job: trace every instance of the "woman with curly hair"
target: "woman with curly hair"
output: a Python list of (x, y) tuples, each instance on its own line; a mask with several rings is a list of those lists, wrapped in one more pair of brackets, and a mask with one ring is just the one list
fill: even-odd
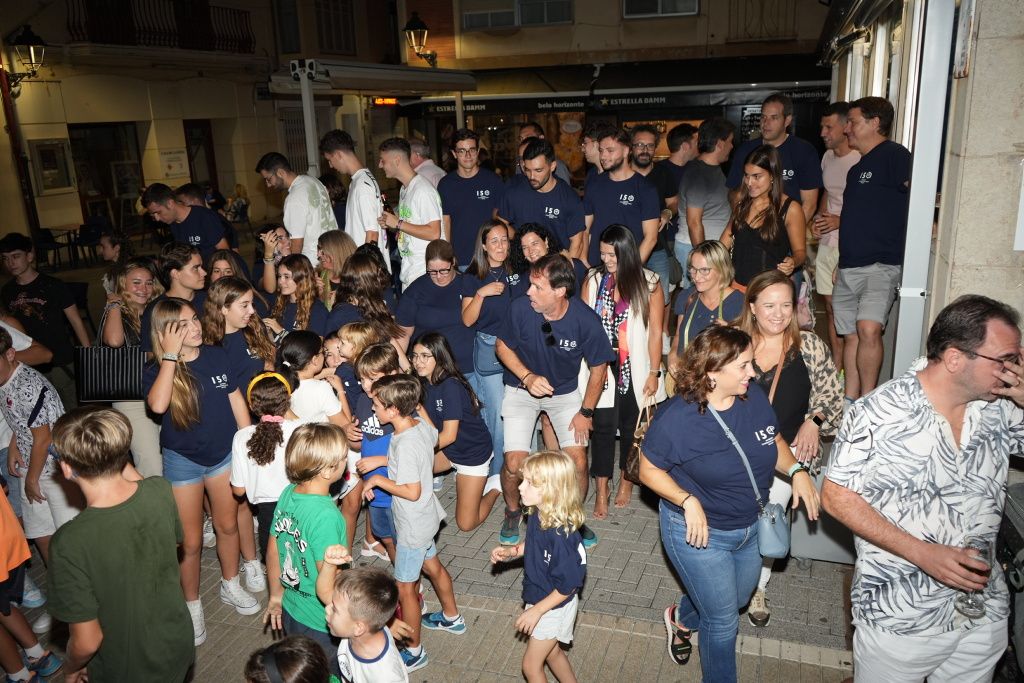
[[(141, 345), (141, 316), (147, 305), (163, 293), (163, 288), (157, 279), (152, 260), (138, 257), (121, 266), (115, 266), (111, 271), (114, 290), (109, 296), (100, 323), (97, 337), (101, 345), (116, 348)], [(162, 461), (159, 443), (159, 427), (147, 414), (144, 400), (114, 402), (111, 407), (126, 416), (132, 427), (132, 439), (131, 450), (136, 468), (143, 477), (162, 475)]]
[(244, 497), (256, 507), (259, 524), (259, 550), (265, 562), (274, 510), (281, 493), (289, 483), (285, 468), (285, 449), (293, 431), (304, 422), (290, 408), (292, 388), (282, 375), (267, 371), (256, 376), (247, 385), (246, 398), (250, 411), (259, 420), (256, 424), (239, 429), (233, 438), (230, 482), (235, 496)]
[(774, 472), (792, 480), (794, 506), (803, 501), (810, 519), (816, 519), (820, 500), (812, 479), (795, 458), (779, 432), (777, 418), (762, 388), (750, 383), (754, 376), (751, 336), (734, 327), (712, 326), (701, 332), (683, 352), (682, 362), (674, 367), (677, 395), (667, 401), (656, 414), (643, 440), (640, 461), (640, 478), (660, 499), (660, 529), (665, 551), (687, 590), (677, 605), (669, 605), (664, 613), (670, 655), (677, 664), (686, 664), (691, 652), (690, 636), (700, 630), (699, 648), (704, 681), (734, 681), (737, 675), (735, 653), (739, 610), (748, 602), (756, 586), (761, 566), (758, 538), (759, 501), (767, 500)]
[[(327, 323), (328, 332), (335, 332), (347, 323), (366, 321), (375, 327), (379, 335), (388, 339), (399, 339), (403, 334), (394, 317), (393, 295), (391, 289), (391, 276), (383, 266), (378, 250), (374, 247), (367, 249), (360, 247), (347, 261), (341, 271), (337, 295)], [(388, 304), (390, 295), (392, 304)]]
[(328, 312), (325, 306), (317, 297), (316, 274), (308, 258), (301, 254), (294, 254), (283, 258), (277, 268), (277, 290), (271, 297), (273, 302), (270, 317), (263, 319), (268, 328), (280, 339), (287, 332), (298, 330), (310, 330), (323, 337), (328, 331), (327, 324)]
[(221, 346), (227, 351), (230, 370), (237, 386), (246, 387), (253, 376), (273, 367), (276, 351), (264, 324), (255, 311), (256, 292), (249, 283), (238, 277), (224, 277), (210, 285), (204, 305), (203, 322), (204, 344)]
[[(525, 273), (527, 278), (531, 265), (541, 258), (549, 253), (556, 253), (561, 250), (561, 246), (556, 238), (545, 225), (535, 223), (525, 223), (519, 227), (511, 243), (509, 258), (509, 266), (514, 273)], [(571, 259), (576, 280), (577, 290), (587, 274), (588, 268), (580, 259)]]

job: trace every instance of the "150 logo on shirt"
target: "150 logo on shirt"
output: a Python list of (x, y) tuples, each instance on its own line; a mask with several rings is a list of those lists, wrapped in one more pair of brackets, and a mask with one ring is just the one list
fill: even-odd
[(764, 429), (759, 429), (754, 431), (755, 439), (762, 445), (769, 445), (775, 440), (775, 426), (769, 426)]
[(626, 206), (632, 206), (635, 200), (635, 196), (631, 194), (624, 194), (619, 195), (619, 204)]
[(228, 374), (223, 374), (210, 377), (211, 383), (217, 388), (222, 389), (226, 389), (228, 380)]
[(481, 190), (476, 190), (476, 198), (479, 200), (485, 200), (489, 199), (491, 194), (489, 189), (485, 189)]
[(560, 214), (560, 209), (553, 207), (545, 207), (544, 212), (545, 216), (549, 219), (557, 219)]
[(564, 339), (558, 339), (558, 346), (560, 349), (567, 350), (575, 349), (577, 346), (577, 341)]

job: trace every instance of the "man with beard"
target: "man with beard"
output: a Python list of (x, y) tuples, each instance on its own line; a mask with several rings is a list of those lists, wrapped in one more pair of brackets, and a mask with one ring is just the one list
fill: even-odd
[(600, 262), (599, 254), (600, 236), (604, 229), (613, 224), (620, 224), (629, 228), (634, 236), (643, 262), (646, 263), (657, 245), (657, 238), (660, 224), (658, 192), (645, 176), (639, 174), (626, 162), (631, 143), (629, 134), (620, 129), (609, 129), (600, 133), (599, 146), (601, 164), (605, 172), (594, 178), (588, 186), (584, 201), (584, 207), (589, 244), (585, 252), (587, 265), (594, 267)]
[(672, 242), (669, 237), (668, 230), (678, 209), (678, 186), (670, 170), (663, 165), (654, 163), (654, 155), (660, 140), (660, 133), (652, 126), (643, 124), (634, 127), (631, 132), (631, 168), (638, 174), (645, 177), (656, 189), (659, 202), (660, 218), (656, 245), (647, 262), (647, 267), (659, 275), (666, 303), (669, 299), (669, 273), (668, 250), (672, 248)]
[(498, 209), (498, 217), (515, 227), (531, 222), (546, 226), (559, 241), (561, 250), (567, 250), (570, 258), (580, 258), (583, 247), (584, 219), (582, 203), (574, 190), (565, 182), (555, 176), (556, 161), (554, 150), (550, 143), (543, 139), (533, 138), (523, 147), (521, 164), (526, 182), (509, 182)]

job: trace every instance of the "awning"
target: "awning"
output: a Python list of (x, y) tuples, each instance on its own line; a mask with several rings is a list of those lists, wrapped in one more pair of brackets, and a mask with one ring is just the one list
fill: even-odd
[[(318, 94), (371, 93), (394, 95), (420, 95), (428, 93), (470, 91), (477, 90), (476, 80), (472, 72), (447, 69), (430, 69), (396, 65), (384, 65), (345, 61), (325, 60), (316, 60), (317, 77), (312, 84), (314, 92)], [(270, 76), (270, 91), (282, 94), (293, 94), (299, 92), (299, 82), (293, 79), (290, 71), (282, 70)]]

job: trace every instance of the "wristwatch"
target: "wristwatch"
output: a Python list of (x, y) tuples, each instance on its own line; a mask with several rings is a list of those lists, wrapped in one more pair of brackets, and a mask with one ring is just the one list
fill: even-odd
[(811, 417), (811, 421), (816, 424), (820, 428), (824, 424), (825, 420), (820, 416), (815, 414)]
[(581, 407), (579, 413), (584, 417), (588, 419), (592, 419), (594, 415), (594, 409), (587, 408)]

